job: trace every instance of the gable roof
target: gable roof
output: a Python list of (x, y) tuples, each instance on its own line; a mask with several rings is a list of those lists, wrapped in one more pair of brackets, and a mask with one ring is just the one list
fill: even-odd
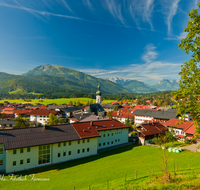
[(22, 128), (6, 130), (0, 130), (0, 143), (4, 143), (4, 148), (5, 150), (21, 148), (28, 147), (37, 146), (41, 145), (48, 144), (63, 142), (77, 140), (81, 139), (75, 130), (72, 125), (68, 124), (69, 125), (62, 125), (52, 126), (44, 127), (38, 127)]
[(169, 111), (170, 110), (165, 111), (149, 110), (137, 110), (139, 109), (136, 110), (132, 113), (136, 115), (134, 116), (145, 116), (152, 117), (156, 119), (168, 119), (170, 120), (172, 118), (176, 118), (176, 114), (177, 110)]
[(77, 106), (69, 106), (65, 108), (61, 108), (62, 111), (67, 112), (74, 112), (80, 110), (81, 110), (83, 109)]
[(142, 130), (138, 130), (145, 136), (146, 136), (158, 134), (162, 133), (167, 130), (167, 127), (166, 127), (159, 122), (148, 122), (150, 123), (145, 123), (139, 124), (141, 125), (136, 128), (142, 128)]
[[(121, 123), (120, 122), (115, 120), (112, 120), (108, 119), (110, 120), (98, 121), (84, 122), (78, 123), (74, 123), (72, 124), (77, 131), (81, 138), (83, 138), (88, 137), (86, 136), (90, 134), (94, 137), (99, 135), (99, 131), (111, 130), (116, 129), (128, 128), (130, 127), (126, 125)], [(86, 131), (83, 131), (84, 130)], [(97, 132), (94, 132), (95, 131)]]
[(30, 112), (29, 111), (28, 115), (36, 115), (49, 116), (50, 113), (54, 115), (58, 113), (57, 111), (51, 110), (34, 110)]
[(171, 119), (164, 124), (169, 127), (173, 126), (175, 128), (186, 129), (194, 124), (193, 123), (192, 121), (180, 121), (179, 119), (175, 119), (173, 118)]

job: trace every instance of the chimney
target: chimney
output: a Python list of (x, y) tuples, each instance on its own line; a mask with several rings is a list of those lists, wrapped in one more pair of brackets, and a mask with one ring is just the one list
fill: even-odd
[(93, 126), (93, 121), (92, 122), (91, 120), (90, 125)]
[(83, 132), (85, 132), (85, 129), (83, 129)]

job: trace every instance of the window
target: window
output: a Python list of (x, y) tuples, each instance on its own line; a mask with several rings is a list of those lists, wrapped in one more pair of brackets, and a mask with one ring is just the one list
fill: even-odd
[(111, 144), (113, 144), (113, 141), (111, 141)]
[(30, 163), (30, 158), (28, 158), (27, 161), (27, 163)]
[(107, 145), (109, 145), (109, 142), (107, 142)]
[(68, 155), (71, 155), (71, 151), (70, 152), (69, 150)]
[(80, 153), (80, 149), (78, 149), (77, 151), (78, 155)]
[(0, 147), (0, 154), (3, 154), (3, 144), (1, 144)]
[(3, 165), (3, 160), (0, 160), (0, 166)]
[(57, 156), (60, 157), (60, 153), (59, 152)]
[(30, 147), (28, 147), (27, 150), (27, 152), (30, 152)]
[(23, 160), (20, 160), (20, 165), (23, 165)]
[(117, 142), (117, 139), (114, 141)]
[(70, 140), (69, 145), (71, 145), (71, 141)]
[(83, 139), (82, 142), (85, 143), (85, 139)]
[(103, 143), (103, 146), (105, 146), (105, 143)]
[(61, 145), (61, 143), (58, 143), (58, 147), (62, 146)]
[(82, 149), (82, 153), (86, 152), (85, 151), (85, 149)]
[(50, 163), (50, 145), (41, 145), (43, 146), (39, 146), (38, 161), (39, 166), (41, 164)]
[(109, 134), (106, 135), (109, 137)]
[(65, 143), (64, 141), (63, 146), (66, 146), (66, 142)]
[(87, 139), (88, 144), (90, 141), (90, 139)]
[(23, 153), (23, 148), (21, 148), (20, 151), (20, 153)]
[(78, 140), (78, 144), (80, 144), (80, 140)]
[(16, 161), (13, 161), (13, 166), (16, 166)]
[(89, 152), (89, 148), (87, 148), (87, 152)]
[(99, 146), (101, 146), (101, 143), (99, 143)]
[(16, 154), (17, 152), (17, 150), (15, 148), (13, 151), (13, 154)]
[(111, 135), (113, 136), (113, 132)]
[(118, 139), (118, 143), (120, 140), (121, 139)]
[(64, 150), (63, 155), (64, 156), (66, 156), (66, 152)]
[(102, 136), (105, 137), (105, 134)]

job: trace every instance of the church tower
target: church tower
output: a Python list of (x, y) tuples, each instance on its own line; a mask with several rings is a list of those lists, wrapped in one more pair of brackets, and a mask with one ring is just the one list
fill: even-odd
[(98, 91), (96, 93), (96, 103), (102, 104), (101, 103), (102, 100), (100, 88), (100, 83), (98, 86)]

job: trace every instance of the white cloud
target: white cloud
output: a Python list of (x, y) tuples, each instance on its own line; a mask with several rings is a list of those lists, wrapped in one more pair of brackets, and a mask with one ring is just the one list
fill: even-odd
[(145, 48), (146, 52), (145, 53), (142, 57), (143, 60), (147, 63), (151, 62), (157, 58), (158, 54), (155, 50), (157, 48), (152, 44), (147, 44)]
[(130, 0), (128, 1), (129, 3), (129, 8), (130, 14), (136, 23), (138, 27), (139, 25), (139, 21), (138, 21), (140, 17), (144, 20), (142, 21), (149, 23), (149, 26), (150, 24), (152, 31), (153, 29), (153, 25), (151, 20), (153, 8), (154, 8), (154, 0), (149, 0), (143, 1), (139, 0), (131, 1)]
[(107, 9), (108, 9), (110, 13), (113, 17), (118, 19), (123, 24), (125, 24), (125, 20), (122, 15), (121, 10), (121, 4), (117, 2), (119, 1), (115, 0), (105, 0), (105, 4)]
[(59, 0), (65, 7), (66, 8), (70, 11), (73, 12), (69, 5), (68, 4), (65, 0)]
[(187, 32), (183, 32), (178, 35), (174, 37), (168, 38), (163, 38), (166, 40), (176, 40), (180, 41), (181, 39), (186, 38), (186, 37), (188, 33)]
[(148, 84), (154, 84), (163, 79), (179, 79), (178, 73), (180, 72), (182, 63), (173, 63), (165, 61), (155, 61), (155, 60), (158, 56), (158, 52), (155, 51), (156, 47), (152, 44), (147, 44), (145, 48), (145, 52), (142, 58), (145, 62), (144, 64), (139, 63), (135, 64), (131, 64), (127, 66), (120, 67), (116, 67), (111, 70), (95, 69), (82, 69), (81, 71), (92, 75), (96, 77), (120, 77), (128, 79), (133, 79), (138, 80), (144, 82)]
[(91, 0), (83, 0), (83, 3), (91, 10), (93, 10), (94, 9), (91, 2), (89, 1)]

